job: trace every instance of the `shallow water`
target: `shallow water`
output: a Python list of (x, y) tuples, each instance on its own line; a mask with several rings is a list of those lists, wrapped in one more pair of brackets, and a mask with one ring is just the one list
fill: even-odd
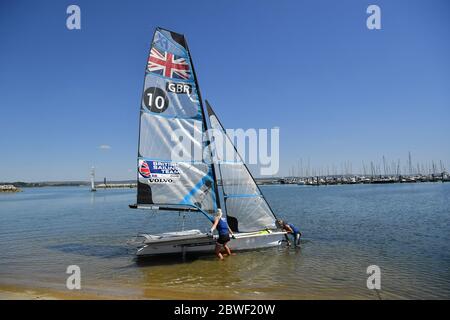
[[(304, 235), (300, 249), (282, 247), (241, 253), (220, 262), (211, 255), (190, 257), (184, 262), (179, 258), (166, 259), (154, 258), (145, 262), (136, 261), (133, 250), (126, 245), (126, 240), (141, 231), (154, 232), (171, 231), (195, 227), (206, 231), (210, 227), (208, 221), (198, 213), (183, 217), (176, 213), (164, 213), (152, 214), (146, 211), (128, 209), (128, 204), (135, 202), (135, 190), (102, 190), (92, 193), (84, 188), (32, 188), (16, 194), (0, 194), (0, 284), (46, 287), (65, 291), (67, 265), (80, 265), (82, 276), (82, 290), (98, 291), (124, 297), (203, 298), (287, 298), (357, 299), (428, 298), (450, 299), (450, 184), (436, 183), (417, 184), (321, 186), (263, 186), (262, 190), (276, 213), (299, 227)], [(377, 293), (366, 288), (366, 268), (374, 263), (381, 268), (381, 292)]]

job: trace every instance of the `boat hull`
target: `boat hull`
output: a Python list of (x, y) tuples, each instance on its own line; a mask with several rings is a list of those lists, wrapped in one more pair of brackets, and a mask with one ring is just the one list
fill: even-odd
[[(214, 253), (216, 239), (203, 233), (203, 236), (198, 236), (191, 239), (185, 239), (169, 241), (164, 243), (152, 243), (146, 244), (139, 248), (136, 253), (137, 257), (144, 257), (161, 255), (174, 254), (201, 253)], [(274, 232), (265, 232), (243, 233), (235, 234), (235, 239), (231, 239), (228, 245), (232, 251), (251, 250), (263, 248), (274, 247), (280, 245), (285, 236), (285, 232), (278, 231)]]

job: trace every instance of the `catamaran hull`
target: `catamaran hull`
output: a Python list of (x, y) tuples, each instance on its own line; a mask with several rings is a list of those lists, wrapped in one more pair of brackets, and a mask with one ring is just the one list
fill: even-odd
[[(202, 253), (214, 253), (216, 241), (211, 237), (205, 237), (189, 241), (183, 240), (160, 244), (147, 244), (137, 250), (136, 256), (140, 257), (173, 254)], [(246, 234), (244, 233), (235, 235), (237, 239), (231, 239), (228, 245), (232, 251), (251, 250), (263, 248), (274, 247), (280, 245), (285, 236), (285, 232), (273, 232), (271, 233), (250, 233)]]

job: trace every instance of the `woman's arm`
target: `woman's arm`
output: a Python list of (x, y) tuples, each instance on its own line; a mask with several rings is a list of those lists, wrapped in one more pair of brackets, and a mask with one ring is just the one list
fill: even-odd
[(219, 222), (219, 218), (217, 216), (214, 220), (214, 222), (212, 226), (210, 232), (211, 230), (211, 233), (214, 231), (217, 226), (218, 222)]

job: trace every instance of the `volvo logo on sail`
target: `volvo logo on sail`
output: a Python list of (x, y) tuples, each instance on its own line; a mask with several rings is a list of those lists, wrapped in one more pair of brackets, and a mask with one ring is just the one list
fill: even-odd
[(173, 93), (180, 94), (180, 93), (191, 94), (192, 92), (192, 85), (190, 84), (185, 83), (167, 82), (166, 86), (166, 90)]
[(148, 183), (152, 184), (153, 183), (157, 184), (172, 183), (174, 182), (174, 180), (170, 178), (150, 178), (149, 180), (148, 178)]

